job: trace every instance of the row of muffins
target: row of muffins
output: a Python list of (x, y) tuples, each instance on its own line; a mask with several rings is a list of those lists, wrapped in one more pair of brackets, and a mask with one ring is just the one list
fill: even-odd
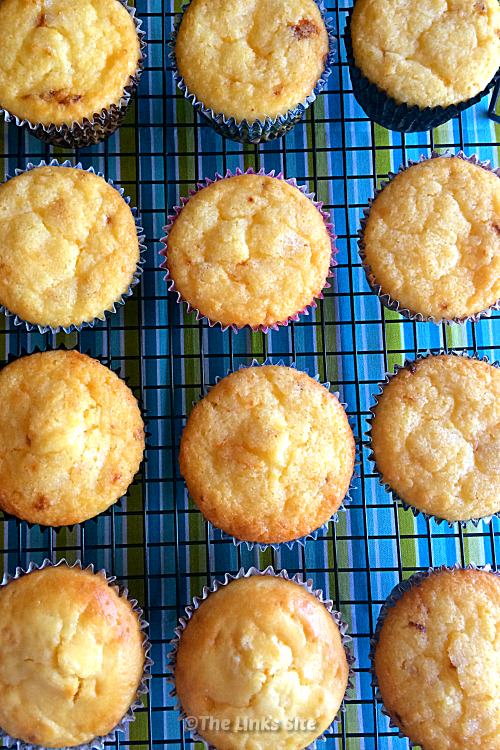
[[(349, 492), (355, 461), (355, 442), (345, 409), (334, 393), (306, 373), (281, 365), (267, 364), (240, 369), (219, 381), (192, 409), (181, 438), (179, 462), (190, 495), (205, 517), (215, 526), (237, 541), (270, 545), (293, 542), (317, 533), (338, 511)], [(139, 405), (129, 387), (115, 373), (95, 359), (75, 351), (55, 350), (20, 357), (0, 370), (0, 396), (6, 407), (0, 416), (0, 507), (4, 512), (30, 523), (58, 527), (81, 523), (106, 510), (126, 493), (141, 465), (145, 444), (144, 424)], [(382, 482), (413, 511), (450, 522), (484, 519), (499, 513), (500, 368), (480, 359), (452, 354), (439, 354), (409, 362), (385, 383), (374, 407), (370, 428), (370, 448)]]
[[(218, 750), (239, 750), (251, 744), (260, 749), (303, 750), (326, 732), (335, 720), (354, 677), (346, 623), (321, 591), (283, 571), (278, 575), (270, 568), (262, 572), (251, 569), (215, 582), (187, 608), (171, 639), (167, 672), (181, 715), (195, 738)], [(0, 684), (4, 697), (0, 705), (0, 732), (10, 746), (46, 748), (101, 746), (132, 720), (147, 686), (151, 665), (150, 646), (140, 608), (111, 577), (61, 561), (55, 566), (47, 560), (39, 567), (32, 565), (3, 580), (0, 589)], [(380, 610), (370, 655), (374, 684), (390, 720), (411, 742), (429, 750), (494, 750), (498, 747), (500, 655), (500, 576), (486, 569), (441, 568), (418, 573), (395, 587)]]
[[(334, 60), (333, 34), (322, 3), (315, 0), (276, 0), (270, 5), (264, 0), (249, 4), (244, 0), (191, 0), (184, 10), (171, 44), (178, 87), (215, 129), (228, 138), (255, 143), (282, 136), (295, 124), (325, 85)], [(140, 22), (126, 0), (81, 1), (53, 0), (48, 7), (42, 0), (4, 0), (0, 8), (0, 33), (5, 45), (0, 67), (0, 110), (8, 120), (24, 125), (43, 140), (56, 145), (81, 146), (99, 142), (117, 128), (125, 114), (143, 68), (145, 44)], [(396, 11), (390, 0), (357, 0), (346, 27), (346, 44), (355, 96), (372, 119), (395, 130), (413, 131), (434, 128), (478, 101), (495, 83), (500, 65), (500, 13), (497, 0), (457, 0), (452, 4), (413, 0), (398, 0)], [(23, 60), (16, 54), (22, 39)]]
[[(321, 298), (335, 260), (334, 229), (320, 203), (292, 180), (260, 172), (221, 176), (198, 187), (169, 218), (162, 252), (169, 288), (214, 326), (268, 330), (297, 319)], [(416, 320), (464, 322), (498, 309), (500, 297), (500, 172), (462, 153), (430, 157), (401, 170), (374, 196), (361, 222), (359, 249), (369, 284), (386, 306)], [(35, 325), (42, 331), (68, 330), (95, 322), (131, 294), (141, 272), (144, 235), (122, 192), (93, 172), (54, 163), (25, 170), (0, 185), (0, 307), (30, 328)]]

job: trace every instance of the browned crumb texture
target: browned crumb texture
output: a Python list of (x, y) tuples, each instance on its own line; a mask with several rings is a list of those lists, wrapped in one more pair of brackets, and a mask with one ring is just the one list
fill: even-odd
[(437, 572), (411, 588), (389, 611), (382, 628), (375, 655), (375, 669), (384, 704), (393, 719), (412, 742), (426, 750), (499, 750), (500, 744), (500, 578), (493, 573), (470, 570)]

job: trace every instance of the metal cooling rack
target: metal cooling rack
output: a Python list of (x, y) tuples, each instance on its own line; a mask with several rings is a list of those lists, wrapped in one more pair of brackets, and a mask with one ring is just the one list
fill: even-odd
[[(332, 382), (348, 406), (358, 437), (363, 435), (376, 384), (393, 365), (432, 347), (464, 349), (499, 358), (499, 312), (475, 325), (448, 328), (406, 321), (381, 307), (366, 285), (355, 245), (361, 211), (375, 188), (390, 170), (433, 149), (460, 148), (498, 163), (500, 127), (487, 118), (487, 100), (432, 133), (407, 136), (388, 132), (368, 121), (352, 97), (342, 38), (348, 1), (327, 4), (339, 34), (340, 61), (336, 64), (326, 92), (287, 138), (264, 146), (246, 148), (222, 139), (195, 117), (191, 106), (175, 92), (166, 44), (179, 3), (168, 0), (136, 0), (149, 40), (148, 60), (136, 102), (125, 125), (106, 144), (76, 153), (48, 148), (13, 127), (0, 125), (0, 160), (4, 173), (51, 156), (79, 160), (121, 183), (141, 212), (148, 245), (147, 266), (140, 286), (117, 315), (104, 324), (78, 335), (28, 335), (2, 317), (0, 324), (1, 356), (65, 344), (99, 356), (109, 357), (141, 394), (148, 413), (150, 435), (145, 466), (128, 499), (97, 518), (70, 532), (34, 529), (11, 520), (1, 523), (1, 563), (6, 570), (45, 558), (80, 558), (120, 577), (144, 606), (151, 625), (154, 665), (150, 696), (128, 733), (115, 746), (142, 748), (192, 746), (178, 721), (164, 676), (168, 643), (183, 607), (211, 580), (241, 567), (272, 565), (312, 577), (329, 595), (350, 623), (356, 657), (356, 687), (347, 702), (347, 710), (324, 746), (346, 750), (407, 749), (408, 741), (398, 739), (374, 702), (368, 667), (369, 640), (382, 602), (396, 582), (429, 565), (476, 562), (496, 564), (500, 551), (500, 524), (448, 528), (413, 516), (397, 507), (377, 482), (363, 446), (360, 474), (350, 507), (327, 533), (298, 551), (252, 552), (221, 539), (187, 500), (177, 464), (177, 449), (185, 415), (202, 390), (219, 375), (255, 359), (280, 358)], [(273, 334), (223, 333), (198, 322), (169, 296), (159, 268), (158, 250), (166, 211), (200, 179), (235, 167), (275, 169), (310, 185), (334, 216), (340, 251), (333, 286), (315, 313)]]

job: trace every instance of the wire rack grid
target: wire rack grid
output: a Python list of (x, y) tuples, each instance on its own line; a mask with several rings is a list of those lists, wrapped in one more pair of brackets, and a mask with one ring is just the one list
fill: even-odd
[[(149, 435), (146, 463), (128, 498), (98, 518), (72, 530), (43, 530), (10, 520), (0, 521), (0, 563), (5, 571), (47, 558), (91, 561), (121, 579), (144, 606), (150, 623), (154, 662), (150, 695), (127, 734), (116, 741), (116, 748), (190, 747), (193, 743), (180, 724), (165, 679), (168, 642), (184, 606), (210, 581), (243, 567), (272, 565), (308, 576), (331, 597), (350, 624), (356, 658), (356, 683), (341, 719), (327, 738), (325, 747), (346, 750), (383, 750), (408, 748), (408, 742), (397, 737), (373, 699), (368, 661), (369, 643), (381, 603), (396, 582), (429, 565), (476, 562), (496, 564), (500, 549), (500, 522), (462, 528), (436, 525), (399, 508), (379, 485), (362, 444), (359, 478), (347, 511), (324, 535), (298, 549), (262, 552), (234, 546), (206, 523), (187, 497), (178, 467), (178, 446), (183, 424), (192, 404), (214, 379), (254, 359), (279, 358), (330, 381), (347, 405), (357, 437), (363, 439), (369, 409), (379, 382), (395, 364), (433, 347), (455, 348), (498, 358), (498, 312), (474, 325), (448, 327), (410, 322), (384, 309), (368, 289), (357, 253), (356, 234), (364, 205), (387, 173), (431, 150), (462, 149), (498, 164), (500, 127), (487, 118), (487, 100), (435, 131), (409, 135), (393, 134), (368, 121), (352, 96), (342, 35), (349, 3), (345, 0), (326, 4), (337, 30), (338, 56), (326, 91), (286, 139), (249, 148), (224, 140), (201, 122), (175, 88), (166, 44), (181, 2), (170, 0), (136, 0), (149, 42), (148, 60), (137, 98), (121, 130), (101, 146), (76, 152), (49, 148), (12, 126), (0, 125), (0, 159), (4, 174), (51, 157), (68, 158), (96, 168), (122, 185), (140, 210), (147, 237), (147, 262), (142, 282), (124, 308), (106, 322), (76, 335), (27, 334), (7, 320), (0, 320), (0, 345), (2, 357), (64, 344), (110, 360), (140, 393), (147, 412)], [(166, 213), (200, 179), (235, 168), (275, 169), (310, 186), (334, 217), (339, 252), (333, 285), (314, 313), (270, 335), (209, 329), (167, 294), (158, 254)]]

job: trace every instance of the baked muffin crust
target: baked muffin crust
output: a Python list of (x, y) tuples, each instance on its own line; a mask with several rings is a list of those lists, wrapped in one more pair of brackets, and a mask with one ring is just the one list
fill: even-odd
[(398, 174), (377, 196), (370, 210), (364, 233), (365, 254), (376, 284), (403, 308), (437, 320), (463, 318), (485, 311), (500, 299), (500, 180), (495, 173), (457, 157), (442, 157), (423, 161)]
[(71, 125), (84, 120), (119, 102), (138, 68), (140, 53), (140, 42), (132, 17), (118, 0), (3, 0), (0, 4), (0, 37), (2, 41), (2, 53), (0, 61), (0, 106), (21, 119), (26, 119), (35, 124)]
[(127, 599), (119, 596), (101, 575), (61, 565), (33, 572), (11, 582), (0, 590), (0, 688), (2, 695), (0, 706), (0, 726), (11, 736), (27, 743), (49, 747), (75, 746), (109, 733), (125, 715), (133, 702), (143, 674), (145, 660), (142, 635), (138, 618)]
[(167, 265), (176, 288), (183, 298), (210, 320), (226, 326), (270, 326), (285, 321), (308, 305), (321, 293), (328, 277), (332, 253), (331, 240), (321, 213), (300, 190), (280, 179), (261, 175), (246, 174), (217, 181), (192, 196), (175, 221), (167, 239)]
[(500, 578), (493, 573), (473, 570), (438, 571), (409, 589), (388, 613), (381, 630), (375, 654), (375, 669), (384, 704), (393, 719), (412, 742), (426, 750), (499, 750), (500, 741)]
[(319, 9), (313, 0), (194, 0), (183, 17), (176, 42), (177, 67), (189, 90), (207, 108), (238, 120), (251, 122), (281, 115), (305, 101), (314, 89), (324, 70), (329, 50), (328, 34)]
[(416, 105), (422, 109), (429, 107), (448, 106), (466, 101), (482, 91), (494, 77), (500, 65), (500, 11), (496, 0), (357, 0), (352, 16), (351, 33), (355, 62), (367, 78), (400, 104)]
[[(261, 750), (298, 750), (307, 746), (329, 726), (341, 705), (348, 682), (348, 666), (338, 627), (322, 603), (298, 584), (271, 576), (253, 576), (234, 581), (211, 594), (194, 614), (180, 640), (175, 672), (176, 690), (186, 715), (198, 717), (208, 716), (230, 722), (230, 731), (197, 730), (202, 736), (220, 750), (237, 750), (252, 746)], [(278, 727), (277, 731), (237, 731), (238, 721), (261, 721), (271, 717)], [(314, 729), (296, 732), (285, 730), (287, 720), (312, 721)]]
[(0, 185), (0, 304), (24, 320), (39, 326), (68, 327), (101, 318), (127, 291), (133, 279), (139, 259), (139, 243), (133, 214), (122, 196), (100, 176), (79, 169), (55, 166), (35, 168)]
[(284, 366), (261, 366), (239, 370), (220, 381), (193, 409), (182, 436), (180, 450), (180, 468), (192, 497), (204, 515), (217, 527), (242, 540), (266, 543), (290, 541), (308, 534), (326, 523), (339, 507), (348, 490), (354, 467), (355, 443), (345, 411), (336, 397), (305, 373)]
[(7, 512), (29, 522), (50, 526), (71, 525), (93, 517), (103, 511), (125, 494), (140, 465), (144, 449), (144, 426), (137, 401), (128, 387), (117, 375), (94, 359), (74, 351), (46, 351), (18, 359), (0, 371), (0, 395), (3, 407), (0, 411), (0, 507)]
[(371, 432), (371, 441), (377, 467), (383, 478), (407, 503), (429, 514), (452, 521), (484, 517), (500, 511), (500, 370), (484, 362), (452, 355), (441, 355), (419, 360), (406, 369), (401, 370), (385, 387), (376, 407)]

